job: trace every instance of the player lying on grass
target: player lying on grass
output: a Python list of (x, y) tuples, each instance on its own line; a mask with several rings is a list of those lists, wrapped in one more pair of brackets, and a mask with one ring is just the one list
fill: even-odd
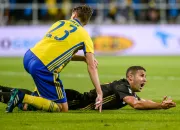
[[(118, 109), (127, 105), (127, 104), (134, 108), (135, 109), (140, 109), (144, 110), (151, 109), (168, 109), (176, 106), (176, 103), (166, 97), (164, 97), (163, 101), (158, 103), (151, 100), (146, 100), (141, 98), (137, 96), (135, 92), (141, 92), (141, 91), (145, 84), (147, 80), (146, 79), (146, 71), (143, 67), (139, 66), (132, 66), (127, 69), (126, 74), (126, 79), (124, 79), (116, 80), (110, 83), (104, 84), (101, 85), (101, 86), (103, 93), (103, 106), (102, 104), (103, 109)], [(95, 101), (96, 97), (96, 93), (95, 89), (91, 90), (88, 92), (80, 93), (77, 91), (70, 89), (65, 89), (66, 94), (68, 102), (68, 105), (70, 110), (81, 109), (86, 110), (90, 110), (94, 109)], [(6, 103), (7, 103), (10, 98), (11, 92), (12, 88), (0, 86), (0, 91), (1, 102)], [(18, 103), (18, 107), (23, 110), (38, 110), (42, 109), (35, 106), (36, 108), (32, 107), (32, 105), (24, 105), (23, 100), (22, 103)], [(31, 93), (36, 96), (38, 96), (37, 92), (36, 91), (32, 93), (31, 91), (23, 89), (19, 89), (19, 93), (31, 94)], [(49, 111), (51, 111), (50, 108)]]

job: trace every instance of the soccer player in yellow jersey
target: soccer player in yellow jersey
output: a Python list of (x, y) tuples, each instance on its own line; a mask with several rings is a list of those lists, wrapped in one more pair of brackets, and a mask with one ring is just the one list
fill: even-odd
[[(27, 51), (24, 57), (24, 67), (27, 72), (31, 75), (36, 85), (38, 93), (39, 93), (40, 97), (33, 96), (21, 93), (18, 89), (13, 89), (10, 100), (6, 109), (6, 112), (12, 112), (15, 107), (20, 103), (25, 103), (30, 104), (36, 107), (46, 111), (58, 111), (67, 112), (68, 110), (68, 106), (65, 92), (63, 86), (62, 82), (59, 78), (59, 74), (64, 67), (71, 61), (84, 61), (87, 63), (87, 67), (90, 77), (95, 88), (97, 93), (95, 108), (101, 112), (102, 106), (102, 100), (103, 94), (100, 85), (97, 69), (98, 62), (94, 57), (94, 50), (93, 43), (89, 35), (83, 26), (87, 24), (92, 14), (92, 9), (86, 5), (82, 5), (77, 7), (72, 10), (72, 15), (70, 20), (61, 20), (53, 24), (45, 35), (42, 40), (38, 42), (35, 46)], [(84, 51), (84, 56), (79, 56), (75, 55), (79, 49)]]

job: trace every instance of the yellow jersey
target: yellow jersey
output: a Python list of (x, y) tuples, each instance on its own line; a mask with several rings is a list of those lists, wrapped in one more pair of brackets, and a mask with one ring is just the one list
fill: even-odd
[(80, 22), (76, 19), (71, 19), (69, 20), (62, 20), (58, 21), (52, 25), (46, 34), (41, 41), (38, 42), (34, 47), (30, 49), (42, 62), (48, 69), (49, 71), (54, 72), (52, 71), (60, 72), (69, 61), (70, 61), (74, 54), (78, 52), (78, 50), (83, 50), (85, 55), (86, 52), (94, 53), (94, 48), (93, 43), (87, 31), (81, 26)]

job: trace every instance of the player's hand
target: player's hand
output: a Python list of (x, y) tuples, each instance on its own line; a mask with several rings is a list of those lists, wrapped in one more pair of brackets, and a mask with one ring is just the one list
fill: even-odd
[(99, 94), (98, 94), (96, 99), (95, 108), (95, 109), (99, 109), (100, 114), (102, 110), (102, 109), (103, 95)]
[(161, 102), (161, 107), (164, 109), (168, 109), (174, 107), (176, 107), (176, 103), (172, 101), (172, 99), (167, 97), (166, 95), (163, 99), (162, 104)]

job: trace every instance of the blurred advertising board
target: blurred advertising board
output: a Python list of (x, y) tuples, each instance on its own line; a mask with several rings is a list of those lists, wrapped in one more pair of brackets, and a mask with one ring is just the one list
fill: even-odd
[[(118, 25), (90, 25), (85, 27), (91, 36), (94, 41), (95, 53), (99, 55), (180, 55), (180, 26), (176, 25)], [(26, 51), (27, 50), (35, 45), (45, 34), (50, 26), (9, 26), (7, 27), (0, 27), (0, 56), (23, 56)], [(79, 54), (83, 54), (80, 50)]]

